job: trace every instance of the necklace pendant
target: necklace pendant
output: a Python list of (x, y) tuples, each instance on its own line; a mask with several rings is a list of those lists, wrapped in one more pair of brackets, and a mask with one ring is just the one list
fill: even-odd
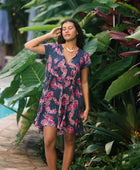
[(74, 52), (74, 50), (71, 50), (67, 47), (66, 46), (67, 51), (72, 52)]

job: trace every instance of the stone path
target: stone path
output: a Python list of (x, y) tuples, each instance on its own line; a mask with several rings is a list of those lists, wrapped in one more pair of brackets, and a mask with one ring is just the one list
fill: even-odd
[(16, 119), (16, 114), (13, 114), (5, 118), (0, 119), (0, 170), (48, 170), (48, 168), (46, 164), (42, 159), (41, 157), (37, 152), (39, 148), (39, 143), (42, 136), (42, 134), (38, 133), (38, 130), (33, 126), (35, 125), (31, 126), (31, 127), (25, 136), (23, 140), (19, 145), (18, 147), (14, 149), (14, 143), (16, 135), (20, 127), (21, 126), (17, 126)]
[[(17, 127), (16, 118), (16, 114), (13, 114), (5, 118), (0, 119), (0, 170), (49, 170), (46, 164), (38, 153), (39, 145), (41, 137), (42, 139), (42, 134), (38, 132), (38, 129), (34, 127), (34, 125), (31, 126), (29, 130), (26, 134), (22, 141), (17, 148), (14, 149), (14, 142), (16, 138), (16, 134), (17, 134), (20, 128), (20, 123)], [(4, 89), (9, 86), (13, 78), (13, 76), (2, 79), (0, 79), (0, 92)]]

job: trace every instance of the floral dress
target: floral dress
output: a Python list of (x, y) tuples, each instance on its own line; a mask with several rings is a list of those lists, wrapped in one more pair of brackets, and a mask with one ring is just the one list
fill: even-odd
[(80, 72), (83, 68), (88, 67), (91, 63), (91, 61), (88, 53), (81, 49), (78, 49), (75, 56), (71, 59), (69, 63), (67, 63), (63, 52), (63, 46), (60, 44), (50, 43), (45, 45), (45, 48), (47, 61), (44, 86), (41, 99), (40, 100), (39, 108), (35, 124), (39, 129), (39, 130), (43, 130), (44, 126), (56, 127), (58, 129), (57, 134), (62, 136), (66, 132), (71, 134), (75, 134), (77, 136), (81, 136), (85, 134), (85, 130), (83, 126), (82, 120), (84, 109), (84, 102), (82, 92), (80, 77)]

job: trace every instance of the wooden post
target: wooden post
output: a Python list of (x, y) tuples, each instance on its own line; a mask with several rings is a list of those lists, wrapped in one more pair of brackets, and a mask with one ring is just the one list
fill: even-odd
[[(113, 15), (113, 27), (115, 27), (115, 15)], [(113, 11), (115, 11), (115, 8), (113, 8)]]

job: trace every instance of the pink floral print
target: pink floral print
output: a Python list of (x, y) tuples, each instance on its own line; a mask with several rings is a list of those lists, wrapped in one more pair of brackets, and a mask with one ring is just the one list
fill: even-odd
[(91, 63), (91, 61), (88, 53), (81, 49), (78, 49), (75, 56), (71, 59), (69, 63), (67, 63), (63, 52), (63, 48), (62, 44), (50, 43), (45, 45), (47, 64), (46, 66), (44, 86), (42, 94), (39, 105), (38, 113), (35, 121), (35, 125), (40, 129), (38, 130), (43, 130), (43, 127), (46, 126), (56, 127), (58, 129), (57, 134), (62, 136), (65, 132), (73, 134), (77, 136), (81, 136), (85, 134), (85, 130), (83, 126), (82, 120), (84, 109), (84, 104), (82, 91), (80, 77), (80, 72), (83, 68), (88, 67)]

